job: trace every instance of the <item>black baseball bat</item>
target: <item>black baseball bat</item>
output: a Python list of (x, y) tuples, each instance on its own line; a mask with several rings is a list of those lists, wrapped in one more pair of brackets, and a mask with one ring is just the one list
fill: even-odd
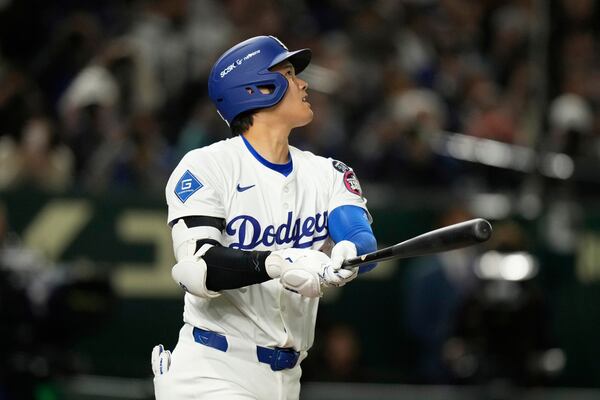
[(486, 241), (491, 237), (492, 226), (486, 219), (478, 218), (451, 225), (428, 232), (391, 246), (353, 258), (344, 261), (342, 268), (349, 269), (360, 265), (392, 259), (407, 258), (420, 256), (452, 250), (477, 244)]

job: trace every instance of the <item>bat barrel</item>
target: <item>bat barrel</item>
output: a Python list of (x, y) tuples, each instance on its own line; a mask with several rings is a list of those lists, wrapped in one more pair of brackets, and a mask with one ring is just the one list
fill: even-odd
[(457, 249), (477, 244), (486, 241), (491, 237), (492, 231), (492, 227), (489, 222), (481, 218), (471, 220), (448, 226), (428, 232), (395, 245), (353, 258), (344, 261), (341, 268), (351, 268), (359, 265), (391, 259), (415, 257)]

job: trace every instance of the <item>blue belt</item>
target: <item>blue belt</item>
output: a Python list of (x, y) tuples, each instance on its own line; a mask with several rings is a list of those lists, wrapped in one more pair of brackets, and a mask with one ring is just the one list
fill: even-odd
[(297, 363), (300, 353), (288, 348), (277, 348), (273, 349), (259, 346), (257, 346), (257, 357), (259, 361), (270, 365), (272, 370), (276, 371), (293, 368)]
[[(280, 370), (293, 368), (297, 363), (300, 353), (289, 348), (276, 348), (274, 349), (260, 346), (256, 346), (256, 352), (258, 361), (269, 365), (273, 371), (280, 371)], [(225, 336), (218, 333), (194, 327), (193, 332), (194, 340), (198, 343), (221, 351), (226, 352), (228, 348), (227, 338)]]

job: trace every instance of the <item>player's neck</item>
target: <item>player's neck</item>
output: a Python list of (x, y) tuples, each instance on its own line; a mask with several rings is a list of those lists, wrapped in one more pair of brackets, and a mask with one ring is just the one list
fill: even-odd
[(259, 154), (268, 161), (277, 164), (284, 164), (288, 162), (289, 150), (288, 139), (290, 130), (286, 128), (282, 128), (278, 129), (271, 126), (267, 127), (259, 123), (254, 125), (243, 135), (246, 139)]

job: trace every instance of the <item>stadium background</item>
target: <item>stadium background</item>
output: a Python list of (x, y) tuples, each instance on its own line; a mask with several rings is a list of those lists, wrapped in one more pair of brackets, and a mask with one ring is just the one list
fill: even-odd
[(517, 398), (600, 398), (600, 205), (600, 113), (600, 4), (593, 0), (404, 0), (255, 1), (229, 0), (67, 1), (1, 0), (0, 9), (0, 399), (151, 399), (150, 349), (159, 341), (172, 348), (181, 322), (182, 296), (168, 274), (173, 260), (162, 189), (171, 170), (186, 151), (230, 136), (206, 97), (206, 74), (219, 53), (241, 39), (266, 33), (278, 36), (291, 48), (312, 47), (314, 61), (304, 75), (310, 85), (315, 121), (292, 135), (293, 145), (344, 161), (356, 170), (367, 196), (380, 245), (390, 244), (445, 224), (475, 216), (488, 218), (496, 228), (492, 242), (468, 251), (385, 264), (339, 291), (326, 293), (320, 312), (315, 347), (304, 365), (304, 399)]

